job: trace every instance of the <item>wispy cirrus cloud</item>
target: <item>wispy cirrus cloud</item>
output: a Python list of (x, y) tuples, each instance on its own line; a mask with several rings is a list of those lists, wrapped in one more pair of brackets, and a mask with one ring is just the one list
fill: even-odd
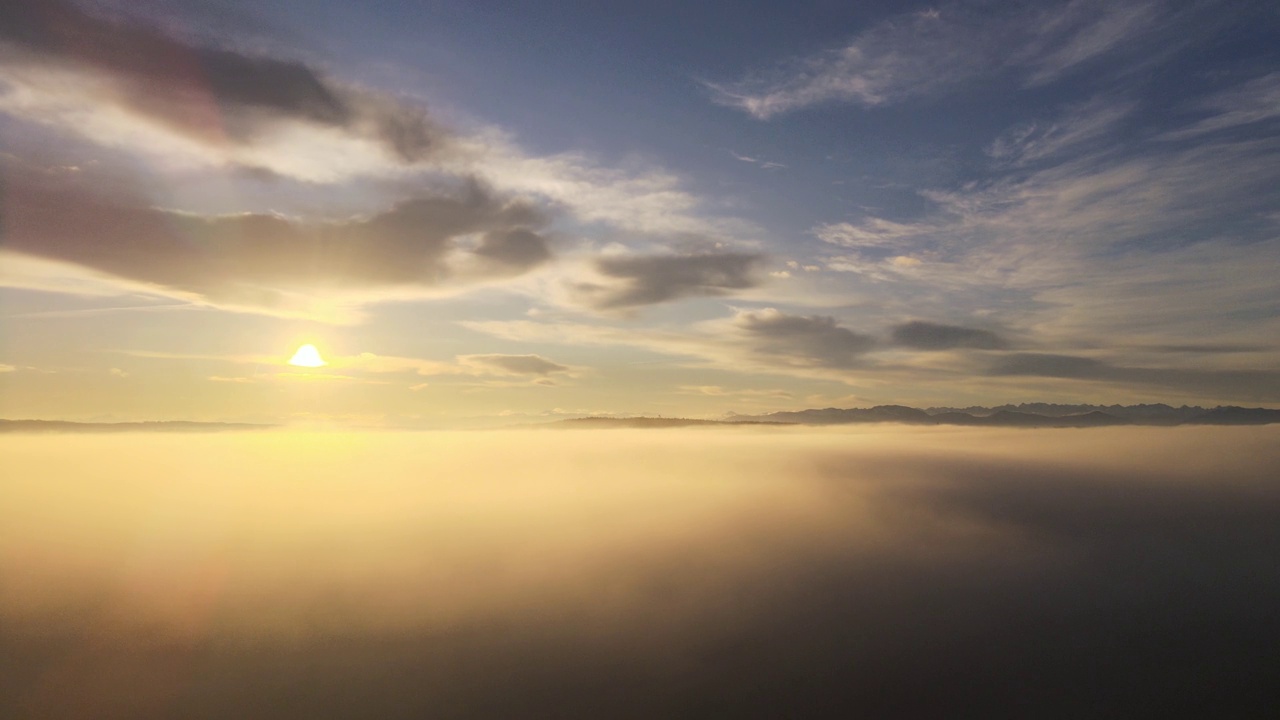
[[(1009, 130), (986, 148), (994, 162), (979, 177), (948, 187), (917, 187), (918, 194), (930, 203), (924, 212), (893, 217), (870, 213), (861, 218), (817, 225), (810, 232), (840, 252), (823, 258), (824, 268), (857, 274), (868, 317), (890, 322), (889, 314), (940, 318), (892, 326), (893, 346), (920, 352), (947, 350), (927, 365), (982, 380), (1052, 379), (1058, 388), (1138, 388), (1190, 397), (1273, 401), (1274, 379), (1268, 372), (1280, 358), (1276, 344), (1260, 340), (1280, 332), (1274, 269), (1280, 261), (1280, 227), (1271, 214), (1280, 180), (1279, 150), (1263, 100), (1272, 89), (1269, 75), (1212, 94), (1196, 107), (1211, 117), (1153, 116), (1132, 100), (1110, 94), (1063, 107), (1059, 113)], [(1058, 363), (1013, 354), (991, 366), (973, 364), (971, 355), (1009, 348), (1008, 337), (1018, 337), (1017, 347), (1043, 358), (1069, 358)], [(1006, 328), (999, 336), (968, 333), (961, 328)], [(923, 360), (915, 356), (906, 361), (923, 368)]]
[(848, 222), (831, 223), (818, 225), (812, 230), (813, 234), (824, 242), (842, 247), (863, 249), (868, 248), (892, 248), (897, 245), (901, 239), (916, 236), (929, 230), (928, 224), (901, 223), (878, 217), (868, 217), (856, 224)]
[(995, 139), (986, 149), (988, 155), (1000, 162), (1015, 166), (1023, 166), (1080, 152), (1094, 146), (1107, 144), (1113, 139), (1117, 126), (1135, 110), (1136, 102), (1100, 96), (1083, 103), (1068, 107), (1052, 119), (1029, 122), (1010, 129)]
[[(857, 220), (817, 225), (813, 234), (844, 251), (827, 259), (828, 268), (858, 272), (873, 285), (915, 287), (921, 297), (945, 289), (952, 305), (977, 310), (1008, 293), (1020, 293), (1022, 301), (1000, 312), (1015, 325), (1031, 322), (1040, 333), (1087, 333), (1082, 322), (1131, 334), (1145, 325), (1148, 333), (1187, 332), (1187, 323), (1200, 323), (1200, 332), (1240, 326), (1245, 316), (1264, 317), (1275, 302), (1274, 293), (1264, 289), (1273, 266), (1280, 230), (1264, 211), (1280, 182), (1279, 143), (1265, 135), (1222, 137), (1188, 146), (1161, 142), (1118, 142), (1116, 133), (1091, 130), (1079, 141), (1047, 151), (1042, 141), (1009, 142), (1007, 158), (1036, 158), (1036, 163), (998, 163), (989, 177), (949, 189), (921, 188), (917, 191), (932, 204), (928, 212), (909, 219), (867, 216)], [(1049, 127), (1106, 128), (1128, 111), (1101, 102), (1070, 108)], [(1198, 311), (1183, 300), (1195, 296)], [(1211, 327), (1210, 315), (1224, 322)]]
[(357, 355), (333, 358), (330, 364), (333, 368), (349, 372), (376, 374), (411, 374), (421, 376), (475, 376), (544, 378), (557, 375), (571, 376), (578, 372), (575, 368), (536, 354), (504, 354), (498, 353), (458, 355), (450, 361), (383, 355), (366, 352)]
[(843, 102), (872, 107), (899, 102), (910, 98), (943, 94), (984, 74), (1011, 73), (1029, 86), (1049, 82), (1091, 61), (1119, 50), (1158, 27), (1170, 12), (1163, 2), (1099, 2), (1095, 0), (1074, 0), (1037, 11), (1015, 3), (949, 4), (927, 11), (895, 16), (867, 28), (842, 47), (800, 58), (770, 72), (726, 84), (708, 83), (717, 102), (739, 108), (760, 120), (820, 103)]
[(1164, 140), (1187, 140), (1210, 133), (1268, 122), (1273, 123), (1280, 118), (1280, 72), (1274, 72), (1253, 79), (1229, 89), (1217, 93), (1196, 103), (1195, 109), (1208, 115), (1192, 125), (1167, 132), (1160, 137)]
[(715, 397), (732, 397), (746, 400), (748, 399), (769, 398), (781, 400), (792, 400), (793, 394), (787, 391), (776, 389), (758, 389), (754, 388), (736, 389), (727, 388), (717, 385), (685, 385), (678, 388), (679, 393)]

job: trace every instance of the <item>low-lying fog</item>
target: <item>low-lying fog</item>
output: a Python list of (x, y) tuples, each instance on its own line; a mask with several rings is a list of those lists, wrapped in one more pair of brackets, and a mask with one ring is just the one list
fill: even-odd
[(0, 436), (0, 715), (7, 718), (609, 718), (1018, 716), (1027, 717), (1243, 716), (1267, 707), (1280, 687), (1280, 427), (1062, 430), (915, 429), (881, 426), (870, 429), (539, 430), (459, 433), (295, 433)]

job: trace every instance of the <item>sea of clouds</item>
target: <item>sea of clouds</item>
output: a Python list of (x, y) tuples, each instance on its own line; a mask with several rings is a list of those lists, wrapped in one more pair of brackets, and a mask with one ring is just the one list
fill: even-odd
[(1244, 716), (1263, 709), (1280, 683), (1280, 427), (1029, 430), (876, 426), (872, 428), (715, 428), (688, 430), (533, 430), (420, 433), (267, 432), (208, 434), (9, 435), (0, 440), (0, 716), (18, 718), (489, 718), (926, 717), (984, 715), (1030, 717)]

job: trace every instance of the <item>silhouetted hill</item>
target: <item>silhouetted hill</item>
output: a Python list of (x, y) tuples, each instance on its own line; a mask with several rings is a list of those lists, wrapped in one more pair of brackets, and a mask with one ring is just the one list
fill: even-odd
[(1050, 416), (1005, 410), (1000, 410), (989, 416), (980, 419), (983, 425), (1014, 427), (1094, 427), (1133, 424), (1129, 421), (1100, 411), (1095, 411), (1074, 415)]
[(1260, 408), (1246, 408), (1234, 406), (1222, 406), (1204, 412), (1194, 417), (1190, 422), (1196, 424), (1248, 425), (1276, 423), (1280, 421), (1280, 410)]
[(1121, 419), (1148, 421), (1142, 424), (1174, 424), (1189, 420), (1206, 412), (1205, 408), (1197, 406), (1184, 406), (1176, 408), (1166, 404), (1108, 405), (1033, 403), (1021, 403), (1017, 405), (1008, 404), (992, 407), (971, 406), (966, 408), (932, 407), (925, 410), (932, 416), (962, 414), (986, 416), (1002, 411), (1007, 411), (1051, 417), (1061, 417), (1087, 414), (1091, 412), (1102, 412)]
[(976, 416), (965, 412), (957, 411), (951, 411), (930, 415), (937, 424), (960, 425), (982, 425), (988, 419), (984, 416)]
[(922, 410), (903, 406), (886, 405), (865, 409), (843, 409), (831, 408), (773, 413), (761, 416), (736, 416), (730, 422), (761, 421), (808, 424), (837, 424), (879, 422), (897, 422), (919, 424), (937, 424), (938, 420)]
[(597, 428), (601, 429), (616, 428), (641, 428), (645, 429), (660, 428), (670, 428), (696, 426), (735, 425), (743, 424), (750, 425), (772, 424), (776, 425), (796, 423), (753, 421), (735, 422), (699, 419), (647, 417), (629, 417), (625, 418), (605, 417), (585, 417), (560, 420), (549, 424), (555, 427), (578, 428)]
[(1133, 424), (1125, 419), (1105, 412), (1097, 411), (1093, 411), (1079, 415), (1066, 416), (1057, 418), (1060, 421), (1068, 421), (1072, 427), (1093, 427), (1113, 425)]
[(31, 420), (10, 420), (0, 419), (0, 433), (9, 432), (43, 433), (58, 432), (100, 433), (107, 432), (204, 432), (261, 430), (273, 428), (277, 426), (262, 424), (178, 421), (160, 421), (105, 423), (94, 423), (63, 421)]
[(1194, 406), (1173, 407), (1165, 404), (1148, 404), (1129, 406), (1063, 405), (1040, 403), (1025, 403), (1015, 406), (955, 408), (931, 408), (927, 411), (903, 406), (885, 406), (845, 409), (832, 408), (778, 412), (761, 415), (733, 415), (728, 422), (774, 422), (817, 425), (882, 422), (1012, 427), (1097, 427), (1121, 425), (1151, 425), (1166, 426), (1190, 424), (1219, 424), (1232, 425), (1280, 423), (1280, 410), (1260, 408), (1220, 407), (1209, 410)]

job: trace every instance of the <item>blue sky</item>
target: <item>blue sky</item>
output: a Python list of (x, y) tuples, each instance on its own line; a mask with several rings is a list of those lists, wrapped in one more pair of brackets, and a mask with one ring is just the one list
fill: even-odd
[[(713, 415), (822, 405), (993, 404), (1028, 400), (1276, 405), (1280, 400), (1280, 157), (1280, 12), (1264, 2), (699, 3), (463, 3), (19, 2), (0, 12), (0, 126), (6, 224), (0, 242), (0, 407), (8, 417), (333, 418), (388, 424), (602, 412)], [(315, 342), (332, 362), (323, 372), (298, 373), (283, 364), (300, 342)]]

